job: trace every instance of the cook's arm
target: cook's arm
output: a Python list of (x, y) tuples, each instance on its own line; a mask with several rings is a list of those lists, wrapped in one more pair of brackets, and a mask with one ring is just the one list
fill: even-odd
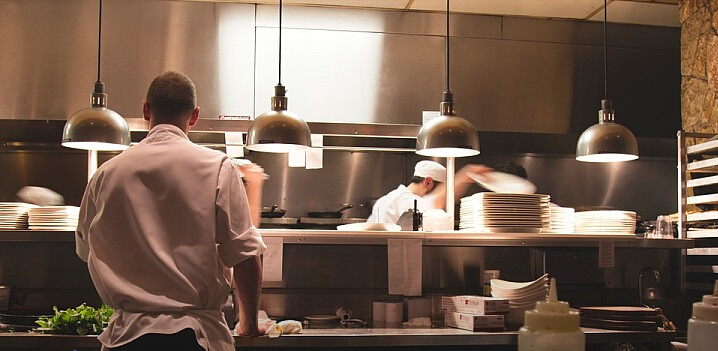
[(260, 256), (252, 256), (234, 266), (234, 280), (235, 289), (238, 301), (237, 308), (238, 308), (239, 322), (236, 327), (237, 334), (243, 336), (257, 336), (265, 333), (258, 326), (258, 315), (261, 292), (262, 269)]
[(263, 186), (266, 176), (262, 167), (256, 164), (250, 163), (252, 164), (240, 165), (235, 166), (244, 174), (243, 178), (252, 222), (255, 227), (259, 228), (261, 219), (261, 213), (260, 209), (261, 207)]
[[(458, 200), (463, 197), (469, 187), (474, 181), (467, 175), (470, 173), (479, 174), (491, 171), (492, 169), (483, 165), (473, 164), (468, 164), (460, 169), (455, 175), (454, 184), (454, 201)], [(446, 209), (446, 184), (440, 183), (435, 190), (437, 194), (434, 199), (436, 208)]]

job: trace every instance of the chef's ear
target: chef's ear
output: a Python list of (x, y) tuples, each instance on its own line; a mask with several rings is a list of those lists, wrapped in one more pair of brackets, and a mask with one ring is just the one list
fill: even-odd
[(150, 115), (151, 115), (149, 106), (147, 101), (144, 101), (143, 104), (143, 116), (144, 120), (149, 121), (150, 121)]
[(192, 113), (191, 117), (189, 121), (189, 126), (193, 126), (197, 123), (199, 115), (200, 107), (198, 106), (196, 106)]
[(425, 177), (423, 182), (425, 187), (429, 188), (429, 186), (434, 184), (434, 179), (432, 177), (428, 176), (429, 177)]

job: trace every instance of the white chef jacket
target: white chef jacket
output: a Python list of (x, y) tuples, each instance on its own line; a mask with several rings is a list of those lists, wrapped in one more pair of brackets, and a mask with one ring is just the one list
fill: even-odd
[(417, 200), (417, 206), (418, 210), (422, 211), (436, 208), (435, 203), (435, 197), (430, 195), (426, 195), (422, 197), (411, 192), (405, 185), (401, 184), (395, 189), (377, 200), (373, 206), (371, 215), (368, 217), (367, 222), (389, 223), (396, 224), (401, 215), (408, 210), (414, 208), (414, 200)]
[(267, 248), (252, 223), (245, 191), (237, 171), (225, 154), (192, 143), (178, 127), (166, 124), (153, 127), (146, 138), (103, 164), (89, 182), (82, 200), (76, 236), (76, 250), (79, 257), (86, 261), (93, 282), (102, 300), (115, 310), (108, 327), (99, 337), (103, 347), (119, 347), (146, 333), (172, 334), (189, 327), (194, 330), (199, 344), (207, 350), (235, 350), (233, 339), (220, 309), (226, 303), (232, 278), (231, 267), (252, 256), (259, 255)]

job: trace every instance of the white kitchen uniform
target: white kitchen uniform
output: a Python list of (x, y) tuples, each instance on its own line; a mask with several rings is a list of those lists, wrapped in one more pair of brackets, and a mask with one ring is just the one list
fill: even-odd
[(266, 248), (260, 235), (252, 224), (245, 191), (237, 171), (225, 154), (195, 144), (176, 126), (162, 124), (153, 128), (144, 140), (103, 164), (89, 182), (83, 197), (76, 235), (76, 253), (87, 262), (90, 275), (102, 300), (115, 309), (109, 326), (98, 338), (105, 347), (119, 347), (146, 333), (172, 334), (187, 328), (194, 329), (199, 344), (207, 350), (235, 350), (233, 339), (221, 311), (230, 291), (231, 267), (252, 256), (261, 255)]
[(413, 194), (406, 186), (402, 184), (397, 189), (393, 190), (376, 201), (372, 209), (372, 214), (368, 217), (367, 222), (389, 223), (396, 224), (401, 215), (408, 210), (414, 208), (414, 200), (417, 200), (417, 207), (419, 211), (436, 208), (434, 204), (435, 200), (434, 196), (426, 195), (423, 197)]

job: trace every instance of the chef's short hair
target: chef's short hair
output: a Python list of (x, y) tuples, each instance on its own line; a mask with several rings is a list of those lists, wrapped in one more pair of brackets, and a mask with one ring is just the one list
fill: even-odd
[(506, 161), (491, 167), (496, 171), (507, 173), (518, 176), (525, 179), (529, 179), (528, 178), (527, 170), (521, 165), (510, 161)]
[(153, 118), (157, 121), (170, 123), (179, 121), (190, 117), (196, 106), (196, 91), (195, 86), (189, 77), (179, 72), (173, 71), (167, 71), (156, 77), (151, 83), (147, 92), (146, 101)]

